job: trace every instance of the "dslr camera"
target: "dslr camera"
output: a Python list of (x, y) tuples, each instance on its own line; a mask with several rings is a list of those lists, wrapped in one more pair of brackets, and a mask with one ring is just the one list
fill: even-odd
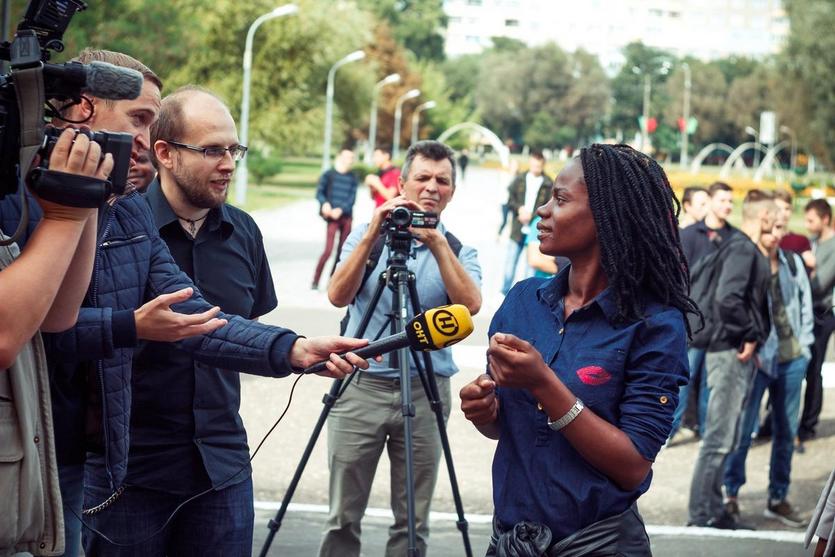
[(409, 227), (422, 228), (436, 228), (439, 221), (437, 213), (411, 210), (406, 207), (398, 206), (391, 211), (381, 227), (381, 234), (386, 235), (386, 243), (390, 248), (392, 255), (399, 254), (405, 259), (410, 250), (413, 237), (409, 231)]
[[(76, 62), (49, 64), (50, 50), (61, 53), (64, 49), (62, 38), (74, 14), (87, 8), (81, 0), (32, 0), (18, 26), (13, 41), (0, 43), (0, 59), (10, 62), (10, 73), (0, 76), (0, 198), (16, 192), (26, 180), (38, 197), (64, 205), (94, 208), (99, 206), (112, 194), (123, 194), (127, 182), (133, 137), (129, 134), (121, 133), (80, 131), (101, 145), (102, 156), (111, 152), (115, 166), (108, 180), (98, 180), (49, 171), (47, 167), (49, 156), (62, 130), (45, 126), (48, 119), (60, 117), (60, 108), (91, 101), (86, 95), (112, 100), (135, 99), (141, 92), (143, 77), (139, 72), (99, 62), (87, 65)], [(36, 155), (40, 155), (40, 164), (32, 170)]]

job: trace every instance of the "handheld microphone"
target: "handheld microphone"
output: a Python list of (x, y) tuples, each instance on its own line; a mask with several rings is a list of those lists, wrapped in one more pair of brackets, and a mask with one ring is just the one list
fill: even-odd
[(58, 97), (62, 95), (73, 96), (79, 89), (95, 97), (113, 100), (129, 100), (137, 98), (141, 94), (144, 78), (140, 72), (132, 69), (117, 66), (104, 62), (95, 61), (88, 64), (83, 64), (76, 62), (70, 62), (63, 64), (44, 64), (45, 89), (53, 96)]
[[(448, 347), (467, 337), (473, 330), (472, 318), (466, 306), (459, 304), (452, 304), (429, 309), (417, 315), (408, 322), (404, 331), (375, 341), (361, 348), (352, 352), (365, 359), (371, 358), (405, 347), (409, 347), (416, 350), (425, 351), (437, 350)], [(302, 370), (304, 374), (326, 371), (325, 362), (321, 362)]]

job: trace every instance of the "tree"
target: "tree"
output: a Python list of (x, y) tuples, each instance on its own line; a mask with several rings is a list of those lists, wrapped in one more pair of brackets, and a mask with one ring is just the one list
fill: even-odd
[(413, 52), (418, 60), (425, 60), (442, 61), (444, 57), (444, 41), (443, 32), (447, 25), (447, 17), (443, 9), (443, 0), (362, 0), (360, 4), (371, 11), (381, 20), (388, 23), (398, 41), (407, 49)]
[[(798, 121), (793, 122), (799, 135), (800, 142), (810, 146), (814, 154), (830, 164), (835, 164), (835, 74), (835, 32), (835, 7), (832, 0), (785, 0), (784, 4), (790, 19), (790, 28), (787, 45), (780, 57), (780, 72), (783, 77), (783, 88), (787, 85), (791, 88), (790, 95), (801, 102), (793, 104), (791, 112)], [(808, 126), (798, 125), (807, 122)]]
[(612, 91), (614, 98), (614, 106), (610, 121), (611, 131), (620, 130), (627, 134), (634, 130), (639, 131), (638, 117), (642, 115), (643, 109), (644, 83), (645, 76), (650, 76), (652, 89), (650, 117), (662, 115), (668, 102), (664, 85), (667, 78), (663, 67), (672, 67), (676, 59), (671, 53), (644, 45), (638, 41), (627, 45), (623, 50), (625, 61), (623, 66), (612, 82)]
[[(727, 115), (728, 86), (719, 65), (701, 62), (694, 59), (687, 59), (691, 74), (690, 107), (690, 116), (698, 119), (698, 128), (692, 138), (694, 145), (705, 144), (722, 139), (721, 137), (726, 127)], [(671, 74), (664, 87), (670, 102), (664, 107), (663, 120), (680, 138), (678, 119), (683, 116), (683, 104), (685, 71), (679, 64)]]

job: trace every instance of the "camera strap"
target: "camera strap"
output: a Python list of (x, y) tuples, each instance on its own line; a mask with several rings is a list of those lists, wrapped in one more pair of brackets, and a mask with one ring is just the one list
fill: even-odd
[(20, 117), (20, 176), (27, 176), (35, 156), (43, 141), (44, 135), (43, 108), (46, 100), (45, 95), (43, 75), (43, 66), (39, 64), (38, 66), (29, 68), (14, 70), (14, 79)]
[(20, 119), (20, 151), (18, 175), (18, 187), (21, 204), (21, 218), (17, 229), (9, 238), (0, 240), (0, 246), (5, 246), (17, 241), (22, 235), (28, 224), (29, 217), (26, 196), (25, 178), (28, 174), (35, 156), (42, 144), (44, 135), (43, 108), (45, 101), (45, 94), (43, 76), (43, 64), (21, 69), (13, 69), (14, 80)]

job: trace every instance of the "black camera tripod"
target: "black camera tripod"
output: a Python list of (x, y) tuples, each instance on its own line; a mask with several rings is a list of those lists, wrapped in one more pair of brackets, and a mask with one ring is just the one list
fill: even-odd
[[(377, 335), (379, 337), (388, 324), (392, 325), (394, 334), (405, 331), (408, 293), (415, 316), (421, 311), (414, 274), (405, 267), (411, 245), (411, 234), (406, 233), (402, 235), (390, 234), (387, 239), (391, 249), (386, 270), (380, 274), (375, 290), (354, 336), (362, 339), (387, 284), (393, 291), (392, 313)], [(468, 534), (468, 523), (465, 519), (443, 415), (443, 405), (440, 399), (429, 352), (422, 353), (424, 362), (421, 366), (416, 353), (412, 350), (419, 376), (431, 409), (435, 414), (445, 460), (449, 474), (453, 497), (458, 519), (456, 524), (462, 535), (466, 557), (473, 557)], [(406, 486), (408, 526), (408, 557), (420, 557), (416, 544), (415, 517), (415, 504), (412, 445), (412, 418), (416, 413), (412, 402), (409, 357), (409, 348), (401, 348), (396, 355), (400, 373), (400, 382), (405, 441)], [(321, 413), (275, 517), (268, 524), (269, 533), (259, 555), (266, 557), (272, 542), (280, 527), (285, 514), (318, 438), (332, 408), (357, 373), (344, 380), (336, 379), (329, 392), (323, 398), (324, 407)]]

